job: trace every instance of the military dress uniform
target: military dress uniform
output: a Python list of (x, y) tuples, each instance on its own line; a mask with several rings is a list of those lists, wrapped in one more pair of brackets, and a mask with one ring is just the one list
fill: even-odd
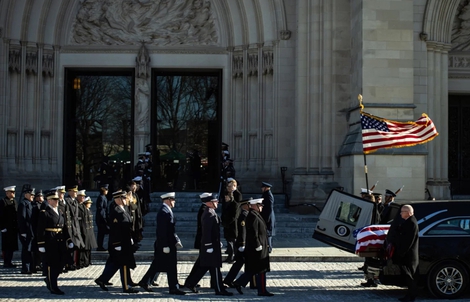
[[(208, 270), (211, 276), (211, 286), (214, 288), (216, 295), (232, 296), (233, 293), (226, 291), (222, 283), (222, 278), (220, 270), (222, 266), (222, 260), (220, 236), (220, 219), (213, 208), (207, 205), (201, 217), (201, 240), (199, 252), (199, 261), (198, 266), (193, 269), (185, 282), (185, 286), (196, 292), (195, 287)], [(213, 196), (209, 193), (200, 194), (201, 201), (207, 204), (208, 202), (218, 203), (217, 196)]]
[(266, 224), (268, 234), (269, 252), (273, 251), (272, 250), (272, 238), (275, 234), (275, 225), (274, 202), (274, 197), (270, 188), (273, 186), (270, 184), (262, 181), (262, 188), (269, 188), (268, 190), (264, 191), (262, 195), (264, 208), (261, 214)]
[[(12, 268), (16, 266), (12, 264), (13, 253), (18, 250), (18, 233), (17, 210), (17, 203), (14, 197), (12, 198), (4, 197), (0, 202), (0, 229), (2, 236), (2, 249), (4, 264), (4, 268)], [(4, 192), (15, 192), (16, 186), (9, 186), (4, 188)]]
[[(65, 198), (67, 211), (68, 211), (67, 219), (67, 223), (70, 236), (74, 245), (74, 250), (70, 250), (70, 256), (69, 269), (79, 268), (79, 249), (84, 248), (84, 243), (80, 229), (79, 216), (79, 210), (78, 203), (76, 199), (69, 196)], [(78, 187), (79, 186), (75, 185), (66, 189), (68, 191), (73, 191), (78, 192)]]
[[(254, 209), (250, 209), (246, 219), (246, 244), (244, 252), (245, 254), (245, 272), (234, 283), (234, 284), (238, 292), (242, 294), (241, 287), (245, 287), (255, 274), (256, 277), (256, 283), (258, 291), (258, 296), (270, 296), (274, 295), (266, 290), (266, 272), (270, 272), (270, 265), (268, 235), (266, 224), (260, 213)], [(250, 205), (262, 206), (263, 198), (259, 199), (254, 199), (249, 201)]]
[[(139, 283), (139, 285), (148, 291), (152, 291), (148, 286), (158, 272), (167, 272), (167, 276), (170, 294), (184, 295), (186, 293), (178, 289), (177, 270), (177, 246), (182, 246), (179, 238), (176, 233), (175, 226), (176, 223), (172, 209), (167, 204), (163, 203), (157, 214), (156, 221), (156, 239), (154, 245), (154, 258), (148, 270)], [(161, 198), (163, 201), (167, 199), (175, 199), (175, 192), (171, 192), (162, 195)]]
[[(38, 226), (37, 230), (38, 242), (37, 242), (39, 251), (44, 253), (44, 263), (46, 272), (46, 277), (45, 281), (48, 289), (54, 294), (62, 295), (65, 293), (58, 288), (57, 280), (59, 275), (62, 271), (67, 259), (68, 249), (73, 249), (73, 244), (68, 231), (63, 211), (48, 204), (44, 209), (40, 211), (38, 218)], [(56, 192), (52, 191), (47, 194), (47, 200), (59, 198)]]
[[(105, 234), (109, 234), (108, 215), (108, 201), (106, 195), (102, 194), (97, 197), (96, 203), (96, 214), (95, 216), (97, 228), (98, 228), (97, 237), (98, 250), (103, 251), (105, 250), (103, 245)], [(108, 190), (109, 185), (105, 184), (100, 187)]]
[[(34, 235), (32, 223), (32, 216), (33, 206), (32, 202), (25, 197), (18, 205), (17, 215), (18, 225), (19, 238), (22, 246), (21, 255), (21, 259), (22, 263), (21, 272), (23, 274), (30, 274), (34, 271), (34, 267), (32, 267), (33, 257), (32, 247), (34, 238)], [(31, 194), (34, 196), (36, 190), (28, 185), (23, 191), (24, 194)]]

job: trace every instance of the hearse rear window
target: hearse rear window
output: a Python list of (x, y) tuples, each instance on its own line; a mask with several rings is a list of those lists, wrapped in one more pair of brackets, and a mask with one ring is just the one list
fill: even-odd
[(455, 218), (457, 219), (450, 219), (442, 222), (431, 228), (425, 235), (470, 235), (470, 219)]
[(336, 220), (351, 225), (356, 226), (358, 220), (362, 209), (358, 206), (352, 203), (345, 202), (341, 201), (340, 206), (337, 211)]

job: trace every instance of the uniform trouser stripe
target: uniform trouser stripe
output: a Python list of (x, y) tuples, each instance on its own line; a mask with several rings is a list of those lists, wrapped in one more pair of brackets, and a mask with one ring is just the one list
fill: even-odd
[(125, 290), (128, 290), (127, 274), (127, 267), (124, 265), (122, 269), (123, 277), (123, 286)]

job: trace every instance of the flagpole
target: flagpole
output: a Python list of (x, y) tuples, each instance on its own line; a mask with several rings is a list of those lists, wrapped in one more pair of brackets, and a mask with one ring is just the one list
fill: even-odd
[[(368, 179), (368, 173), (366, 157), (366, 153), (364, 152), (363, 151), (364, 163), (364, 171), (365, 175), (366, 185), (367, 190), (369, 190)], [(362, 103), (362, 95), (360, 94), (358, 95), (358, 99), (360, 106), (360, 112), (361, 114), (364, 107)], [(361, 128), (362, 130), (362, 127)], [(362, 135), (361, 136), (362, 138)]]

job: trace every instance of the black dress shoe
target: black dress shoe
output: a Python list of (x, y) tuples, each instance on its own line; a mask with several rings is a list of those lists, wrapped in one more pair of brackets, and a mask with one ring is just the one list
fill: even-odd
[(364, 266), (360, 266), (362, 267), (358, 267), (359, 272), (360, 271), (363, 271), (364, 270)]
[(199, 292), (195, 286), (184, 285), (184, 287), (188, 288), (191, 292), (195, 293), (199, 293)]
[(130, 286), (134, 286), (132, 287), (139, 286), (139, 284), (132, 281), (131, 281), (127, 284)]
[(239, 294), (243, 294), (242, 288), (241, 285), (237, 284), (236, 282), (232, 282), (232, 283), (234, 287), (237, 291)]
[(112, 286), (113, 284), (114, 283), (108, 282), (104, 282), (105, 285)]
[(187, 293), (178, 289), (172, 289), (174, 290), (170, 290), (169, 293), (169, 294), (174, 295), (184, 295)]
[(235, 288), (235, 284), (234, 286), (233, 282), (225, 281), (223, 281), (224, 284), (231, 288)]
[(56, 289), (52, 289), (49, 291), (53, 294), (58, 295), (64, 295), (65, 293), (59, 289), (58, 288)]
[(100, 286), (101, 289), (105, 291), (108, 291), (108, 289), (103, 281), (99, 280), (100, 279), (95, 279), (95, 283)]
[(124, 293), (138, 293), (138, 290), (131, 288), (130, 288), (126, 290), (123, 290)]
[(361, 283), (361, 286), (366, 287), (376, 287), (378, 286), (372, 279), (368, 279), (370, 280), (366, 280), (368, 281), (366, 282)]
[(6, 264), (5, 263), (4, 268), (16, 268), (16, 265), (15, 265), (11, 263), (10, 264)]
[(274, 296), (274, 294), (266, 291), (267, 292), (262, 293), (258, 293), (258, 296), (270, 296), (268, 297), (273, 296)]
[(48, 290), (51, 290), (50, 284), (47, 278), (44, 278), (44, 282), (46, 283), (46, 286)]
[[(153, 282), (152, 280), (151, 285), (154, 286), (158, 287), (160, 285), (154, 281)], [(182, 287), (182, 285), (179, 286)]]
[(139, 282), (138, 285), (148, 292), (153, 292), (153, 291), (149, 286), (147, 283), (143, 282)]
[(226, 290), (214, 293), (217, 295), (226, 296), (233, 296), (233, 293), (232, 292), (224, 291)]

